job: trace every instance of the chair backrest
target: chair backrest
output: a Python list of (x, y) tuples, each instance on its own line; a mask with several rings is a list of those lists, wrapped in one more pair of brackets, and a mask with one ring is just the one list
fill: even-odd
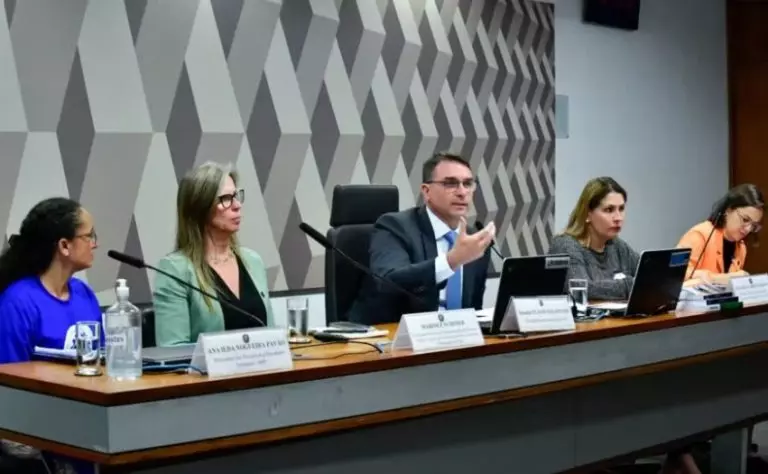
[[(393, 185), (337, 185), (334, 189), (331, 210), (330, 228), (327, 234), (328, 241), (359, 263), (367, 267), (369, 263), (369, 246), (373, 225), (382, 214), (399, 211), (399, 199), (398, 188)], [(365, 274), (332, 251), (326, 249), (325, 258), (325, 302), (327, 322), (344, 320), (356, 297), (365, 278)]]
[(155, 312), (153, 307), (142, 308), (142, 347), (156, 347), (155, 324)]

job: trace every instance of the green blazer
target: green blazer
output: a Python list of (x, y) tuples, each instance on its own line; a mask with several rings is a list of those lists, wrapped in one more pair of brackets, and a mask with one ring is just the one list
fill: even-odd
[[(225, 330), (221, 305), (216, 301), (211, 300), (212, 310), (207, 306), (203, 295), (185, 287), (167, 276), (157, 273), (153, 294), (153, 303), (155, 314), (155, 330), (157, 346), (168, 346), (187, 343), (195, 343), (200, 333)], [(240, 251), (242, 260), (256, 288), (262, 296), (266, 310), (268, 326), (272, 326), (274, 320), (269, 295), (266, 271), (262, 258), (254, 251), (241, 246)], [(195, 286), (200, 285), (190, 260), (179, 252), (174, 252), (161, 259), (158, 264), (159, 268)]]

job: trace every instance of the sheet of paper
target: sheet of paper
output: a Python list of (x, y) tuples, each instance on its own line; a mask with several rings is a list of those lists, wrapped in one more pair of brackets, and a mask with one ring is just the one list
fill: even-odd
[(477, 311), (476, 313), (478, 322), (491, 322), (493, 318), (494, 310), (496, 308), (492, 307), (490, 308), (485, 308)]
[[(363, 333), (350, 332), (346, 333), (340, 332), (333, 332), (334, 335), (346, 338), (347, 339), (360, 339), (382, 337), (389, 335), (389, 331), (381, 329), (372, 329), (367, 332)], [(317, 328), (310, 329), (310, 333), (317, 332), (323, 332), (330, 329), (334, 329), (336, 328), (322, 327)]]
[(627, 308), (627, 302), (600, 302), (602, 303), (590, 304), (589, 308), (599, 309), (606, 310), (623, 310)]

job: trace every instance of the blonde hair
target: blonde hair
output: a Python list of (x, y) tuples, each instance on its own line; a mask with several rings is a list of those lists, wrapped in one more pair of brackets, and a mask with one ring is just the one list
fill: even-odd
[(626, 191), (612, 177), (599, 177), (594, 178), (587, 182), (575, 206), (570, 215), (564, 234), (569, 235), (573, 237), (585, 246), (589, 244), (589, 227), (586, 221), (590, 211), (592, 211), (597, 208), (605, 197), (613, 191), (622, 195), (626, 202), (627, 196)]
[[(214, 276), (206, 261), (205, 242), (207, 227), (216, 208), (218, 195), (227, 177), (231, 177), (237, 187), (238, 175), (229, 165), (223, 165), (212, 162), (207, 162), (187, 172), (179, 184), (177, 195), (177, 231), (175, 249), (190, 259), (201, 288), (205, 291), (210, 291), (215, 285)], [(230, 248), (236, 256), (240, 257), (239, 246), (236, 235), (232, 234), (230, 238)], [(209, 297), (204, 297), (209, 309), (212, 309), (212, 303)]]

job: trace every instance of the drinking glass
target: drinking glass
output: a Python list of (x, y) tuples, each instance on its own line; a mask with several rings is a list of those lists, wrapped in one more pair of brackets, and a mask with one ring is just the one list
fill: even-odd
[(287, 324), (290, 331), (289, 343), (298, 343), (298, 344), (310, 342), (308, 335), (309, 330), (308, 311), (308, 297), (292, 297), (287, 299)]
[(588, 280), (584, 279), (570, 279), (568, 283), (569, 293), (573, 302), (578, 316), (585, 316), (587, 311), (588, 301)]
[(76, 323), (75, 335), (76, 357), (76, 367), (75, 374), (81, 376), (98, 376), (103, 374), (100, 357), (101, 350), (100, 322), (96, 321), (80, 321)]

